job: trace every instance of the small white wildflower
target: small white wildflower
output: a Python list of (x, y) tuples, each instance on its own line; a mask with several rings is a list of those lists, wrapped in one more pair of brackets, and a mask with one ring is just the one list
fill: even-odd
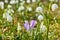
[(24, 6), (20, 6), (18, 9), (19, 12), (25, 9)]
[(4, 9), (4, 2), (0, 1), (0, 5), (1, 9)]
[(47, 26), (43, 25), (43, 21), (40, 26), (40, 32), (45, 32), (47, 28), (45, 27)]
[(27, 3), (30, 3), (32, 1), (28, 0), (27, 1)]
[(29, 10), (27, 11), (32, 11), (32, 8), (30, 7), (26, 8)]
[(32, 2), (36, 2), (36, 0), (32, 0)]
[(6, 20), (7, 16), (8, 15), (10, 14), (8, 13), (3, 13), (3, 18), (5, 18)]
[(21, 30), (21, 27), (19, 22), (18, 25), (17, 30)]
[(8, 5), (7, 8), (12, 8), (12, 6), (10, 5)]
[(39, 15), (38, 18), (39, 21), (43, 20), (43, 16), (41, 15)]
[(16, 3), (15, 0), (11, 0), (10, 3), (11, 4), (15, 4)]
[(36, 12), (41, 12), (42, 13), (43, 12), (43, 8), (41, 7), (37, 7), (36, 10)]
[(8, 0), (5, 0), (5, 3), (8, 3)]
[(56, 4), (52, 4), (52, 11), (55, 11), (58, 7), (58, 5)]
[(9, 15), (7, 15), (7, 21), (12, 22), (12, 17)]
[(12, 9), (7, 10), (7, 13), (11, 13), (10, 14), (14, 13), (14, 10)]
[(25, 2), (26, 1), (21, 1), (23, 2), (19, 4), (22, 6), (23, 6)]
[(7, 14), (3, 13), (3, 18), (7, 19), (6, 18), (6, 15)]
[(35, 15), (38, 16), (38, 14)]
[(7, 19), (7, 21), (11, 22), (12, 21), (12, 17), (8, 14), (10, 13), (3, 13), (3, 18)]

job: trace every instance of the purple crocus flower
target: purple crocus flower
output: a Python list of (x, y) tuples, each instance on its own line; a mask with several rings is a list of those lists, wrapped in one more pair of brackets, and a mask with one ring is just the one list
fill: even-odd
[(33, 28), (34, 28), (34, 27), (36, 24), (36, 20), (31, 20), (30, 23), (30, 27)]
[(27, 21), (25, 21), (24, 26), (25, 27), (27, 31), (31, 29), (29, 28), (34, 28), (34, 27), (36, 24), (36, 20), (31, 20), (30, 23)]

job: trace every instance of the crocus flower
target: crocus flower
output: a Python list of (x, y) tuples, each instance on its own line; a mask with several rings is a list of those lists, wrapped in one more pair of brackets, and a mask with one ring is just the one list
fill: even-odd
[(36, 24), (37, 23), (36, 20), (31, 20), (30, 23), (30, 27), (33, 28), (34, 28), (34, 27)]
[(52, 11), (55, 11), (58, 7), (58, 5), (56, 4), (52, 4)]
[(28, 21), (25, 21), (24, 26), (26, 29), (27, 30), (29, 30), (30, 29)]
[(33, 29), (37, 22), (35, 21), (37, 20), (31, 20), (30, 23), (27, 21), (25, 21), (24, 26), (25, 27), (27, 31), (31, 29), (32, 27)]

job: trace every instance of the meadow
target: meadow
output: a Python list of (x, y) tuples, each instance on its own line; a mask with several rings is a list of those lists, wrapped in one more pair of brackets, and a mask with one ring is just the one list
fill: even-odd
[(60, 40), (60, 1), (58, 0), (0, 0), (0, 40)]

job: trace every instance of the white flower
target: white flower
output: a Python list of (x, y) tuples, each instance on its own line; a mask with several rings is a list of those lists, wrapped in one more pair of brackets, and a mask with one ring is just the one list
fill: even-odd
[(52, 4), (52, 11), (55, 11), (58, 7), (58, 5), (56, 4)]
[(43, 8), (41, 7), (37, 7), (36, 10), (36, 12), (41, 12), (42, 13), (43, 12)]
[(25, 1), (23, 1), (19, 4), (22, 6), (24, 5)]
[(11, 0), (10, 3), (11, 4), (15, 4), (16, 3), (15, 0)]
[(4, 2), (0, 1), (0, 5), (1, 9), (4, 9)]
[(41, 15), (39, 15), (38, 18), (39, 21), (43, 20), (43, 16)]
[(5, 0), (5, 3), (8, 3), (8, 0)]
[(14, 10), (12, 9), (7, 10), (7, 13), (11, 13), (10, 14), (14, 13)]
[(28, 0), (27, 1), (27, 3), (30, 3), (32, 1)]
[(9, 15), (7, 15), (7, 21), (12, 22), (12, 17)]
[(12, 6), (10, 5), (8, 5), (7, 8), (12, 8)]
[(29, 10), (27, 11), (32, 11), (32, 8), (30, 7), (26, 8)]
[(39, 14), (36, 13), (36, 18)]
[(17, 30), (21, 30), (21, 27), (19, 22), (18, 25)]
[(7, 19), (6, 18), (6, 15), (7, 14), (3, 13), (3, 18)]
[(7, 19), (7, 21), (11, 22), (12, 21), (12, 17), (8, 14), (10, 13), (3, 13), (3, 18)]
[(6, 20), (7, 16), (8, 15), (10, 14), (8, 13), (3, 13), (3, 18), (5, 18)]
[(20, 6), (18, 9), (19, 12), (25, 9), (25, 7), (24, 6)]
[(32, 2), (36, 2), (36, 0), (32, 0)]
[(45, 32), (47, 29), (45, 25), (43, 25), (43, 21), (40, 26), (40, 32)]

